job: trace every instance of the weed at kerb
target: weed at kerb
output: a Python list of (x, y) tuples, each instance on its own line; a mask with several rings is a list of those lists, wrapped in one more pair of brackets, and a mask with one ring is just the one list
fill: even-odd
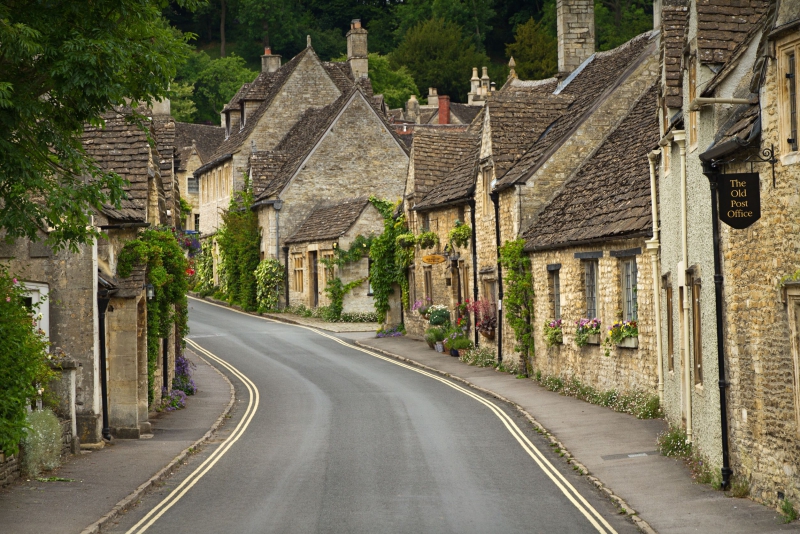
[(792, 503), (787, 499), (783, 499), (780, 506), (781, 512), (784, 517), (784, 522), (789, 523), (797, 519), (797, 512)]

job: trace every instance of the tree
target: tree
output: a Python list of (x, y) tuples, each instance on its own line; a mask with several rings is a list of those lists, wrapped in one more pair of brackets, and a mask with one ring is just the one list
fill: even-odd
[(229, 100), (234, 96), (244, 83), (252, 82), (256, 77), (258, 73), (247, 68), (244, 59), (232, 53), (227, 57), (209, 61), (205, 68), (199, 73), (194, 84), (194, 101), (197, 108), (196, 121), (201, 122), (209, 122), (218, 124), (220, 120), (220, 113)]
[(557, 41), (547, 33), (543, 25), (531, 18), (526, 23), (518, 26), (515, 35), (515, 42), (506, 45), (506, 55), (515, 58), (517, 76), (522, 79), (545, 79), (557, 73)]
[(415, 81), (420, 92), (427, 92), (427, 87), (436, 87), (440, 95), (449, 95), (453, 101), (462, 102), (466, 100), (472, 68), (489, 65), (489, 58), (483, 53), (478, 51), (469, 38), (464, 38), (461, 26), (441, 19), (431, 19), (416, 26), (407, 33), (398, 47), (389, 57), (393, 68), (406, 67)]
[[(81, 144), (81, 134), (86, 124), (100, 125), (102, 112), (131, 101), (146, 103), (165, 97), (177, 66), (190, 52), (186, 36), (168, 26), (161, 13), (166, 0), (96, 0), (92, 2), (12, 0), (0, 4), (0, 126), (0, 229), (9, 241), (22, 236), (36, 241), (44, 231), (48, 233), (47, 241), (57, 248), (87, 242), (97, 234), (91, 223), (90, 213), (104, 204), (117, 204), (123, 196), (123, 180), (112, 172), (106, 172), (88, 157)], [(193, 8), (198, 0), (181, 0), (182, 5)], [(143, 125), (146, 117), (140, 116), (136, 119)]]
[(401, 108), (412, 94), (419, 95), (414, 79), (405, 67), (401, 66), (397, 69), (392, 69), (388, 58), (372, 52), (368, 57), (369, 67), (369, 77), (375, 94), (383, 94), (388, 108)]
[(443, 19), (460, 26), (463, 35), (470, 38), (478, 50), (483, 51), (486, 35), (492, 29), (488, 22), (495, 14), (493, 8), (494, 0), (411, 0), (400, 4), (397, 8), (397, 14), (399, 21), (397, 32), (401, 40), (413, 28), (424, 22), (433, 18)]

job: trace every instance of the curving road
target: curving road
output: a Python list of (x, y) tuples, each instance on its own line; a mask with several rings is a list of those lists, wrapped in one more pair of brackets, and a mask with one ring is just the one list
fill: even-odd
[(332, 335), (302, 327), (268, 321), (192, 299), (190, 303), (190, 347), (230, 377), (237, 389), (237, 408), (218, 438), (193, 457), (161, 490), (153, 493), (119, 522), (112, 531), (133, 533), (300, 532), (363, 533), (526, 532), (558, 533), (637, 532), (582, 478), (571, 471), (510, 407), (434, 375), (346, 344)]

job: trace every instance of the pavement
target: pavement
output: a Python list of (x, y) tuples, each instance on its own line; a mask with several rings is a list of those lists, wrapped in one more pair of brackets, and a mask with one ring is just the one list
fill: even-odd
[(567, 451), (566, 460), (583, 470), (593, 483), (605, 491), (637, 524), (643, 532), (676, 533), (740, 533), (744, 534), (800, 531), (800, 521), (784, 525), (783, 518), (775, 511), (750, 500), (728, 497), (722, 492), (694, 482), (688, 469), (682, 461), (661, 456), (657, 450), (657, 435), (667, 429), (665, 420), (643, 420), (552, 392), (527, 379), (518, 379), (513, 375), (492, 369), (469, 366), (450, 356), (430, 349), (424, 342), (405, 337), (375, 338), (371, 336), (351, 336), (351, 340), (357, 344), (438, 372), (516, 405), (534, 424), (538, 424), (563, 451)]
[(99, 532), (122, 512), (134, 504), (184, 462), (193, 449), (202, 445), (224, 421), (233, 406), (234, 388), (228, 379), (196, 355), (187, 350), (187, 357), (197, 365), (193, 376), (199, 389), (195, 395), (188, 397), (186, 409), (170, 412), (163, 412), (151, 418), (152, 435), (139, 440), (116, 440), (99, 450), (84, 450), (78, 455), (69, 457), (61, 467), (42, 476), (57, 477), (68, 481), (45, 482), (25, 479), (0, 490), (0, 534), (92, 533)]

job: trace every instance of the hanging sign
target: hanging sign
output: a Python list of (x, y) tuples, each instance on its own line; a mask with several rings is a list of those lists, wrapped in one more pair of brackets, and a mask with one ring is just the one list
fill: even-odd
[(743, 229), (748, 227), (760, 218), (760, 182), (758, 173), (739, 173), (735, 174), (719, 174), (719, 218), (725, 223), (735, 229)]
[(437, 264), (445, 262), (446, 260), (444, 256), (437, 254), (427, 255), (422, 257), (422, 261), (427, 264)]

